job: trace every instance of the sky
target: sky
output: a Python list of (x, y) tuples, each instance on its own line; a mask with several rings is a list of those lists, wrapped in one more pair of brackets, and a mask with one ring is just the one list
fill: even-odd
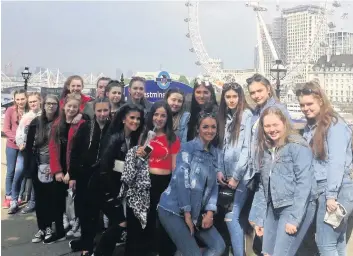
[[(2, 1), (1, 16), (1, 55), (2, 71), (5, 64), (11, 62), (14, 70), (27, 65), (32, 69), (39, 66), (54, 70), (58, 68), (63, 72), (71, 72), (81, 74), (102, 72), (109, 76), (115, 77), (115, 71), (118, 67), (125, 73), (129, 71), (156, 71), (161, 69), (173, 73), (195, 76), (203, 70), (194, 63), (198, 60), (195, 54), (188, 51), (192, 46), (191, 42), (185, 35), (188, 31), (187, 24), (184, 20), (188, 14), (184, 1), (145, 1), (139, 2), (133, 1), (101, 2), (69, 1), (65, 2), (61, 1), (20, 2), (10, 1), (6, 2)], [(223, 59), (224, 68), (240, 69), (253, 68), (254, 64), (254, 48), (256, 44), (256, 27), (254, 11), (245, 7), (245, 1), (216, 2), (208, 1), (200, 3), (199, 14), (201, 37), (210, 57)], [(269, 21), (280, 14), (275, 7), (276, 1), (267, 1), (268, 11), (265, 15), (265, 20)], [(280, 6), (287, 7), (299, 4), (298, 0), (292, 3), (287, 1)]]

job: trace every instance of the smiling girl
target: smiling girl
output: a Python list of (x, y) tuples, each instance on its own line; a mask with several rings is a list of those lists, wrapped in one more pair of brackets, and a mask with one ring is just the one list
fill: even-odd
[(177, 88), (170, 88), (165, 95), (165, 99), (171, 109), (173, 117), (173, 129), (175, 133), (179, 138), (181, 142), (181, 143), (186, 142), (187, 131), (187, 121), (188, 121), (190, 117), (190, 113), (189, 112), (185, 112), (184, 113), (183, 108), (185, 101), (185, 97), (184, 92)]

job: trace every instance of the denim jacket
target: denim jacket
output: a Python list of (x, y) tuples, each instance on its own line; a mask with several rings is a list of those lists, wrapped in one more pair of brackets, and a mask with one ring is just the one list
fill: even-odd
[(183, 143), (187, 141), (188, 124), (190, 117), (190, 113), (188, 112), (184, 112), (181, 117), (179, 122), (179, 126), (177, 130), (175, 130), (175, 134), (179, 137), (181, 143)]
[(262, 107), (257, 107), (253, 112), (253, 116), (251, 121), (252, 131), (251, 142), (251, 146), (250, 157), (251, 159), (249, 163), (250, 164), (249, 173), (250, 178), (252, 178), (255, 174), (255, 170), (258, 169), (252, 165), (254, 165), (255, 153), (257, 146), (258, 127), (258, 123), (261, 116), (265, 109), (269, 108), (270, 107), (278, 107), (283, 113), (283, 114), (291, 120), (289, 113), (285, 105), (280, 103), (276, 101), (274, 97), (272, 97), (267, 100), (266, 104)]
[(272, 202), (274, 209), (291, 206), (292, 212), (289, 218), (288, 222), (294, 225), (299, 226), (306, 212), (308, 202), (317, 198), (317, 193), (315, 177), (312, 168), (312, 164), (313, 156), (310, 148), (303, 138), (299, 135), (291, 135), (287, 144), (273, 151), (269, 149), (265, 151), (261, 160), (256, 160), (260, 162), (258, 172), (260, 173), (261, 181), (258, 189), (255, 194), (249, 218), (249, 220), (254, 222), (259, 226), (263, 226), (268, 203)]
[(248, 162), (250, 158), (250, 151), (251, 129), (252, 112), (248, 108), (243, 112), (238, 139), (238, 140), (233, 143), (231, 141), (231, 135), (233, 131), (229, 131), (230, 125), (233, 120), (233, 116), (229, 115), (227, 117), (225, 128), (225, 132), (223, 145), (223, 149), (219, 150), (218, 165), (220, 171), (228, 178), (232, 177), (237, 180), (248, 180), (252, 178), (247, 173), (248, 167)]
[[(327, 156), (326, 160), (320, 160), (314, 157), (313, 164), (316, 180), (322, 182), (326, 182), (326, 187), (325, 191), (326, 199), (337, 199), (337, 196), (343, 182), (348, 183), (353, 182), (349, 175), (353, 168), (352, 159), (352, 131), (349, 127), (343, 120), (339, 118), (337, 123), (332, 123), (327, 132), (325, 143), (326, 152)], [(304, 137), (308, 143), (311, 143), (313, 137), (316, 129), (316, 125), (307, 125), (304, 129)]]
[(184, 212), (191, 212), (191, 216), (194, 224), (196, 223), (200, 215), (205, 211), (212, 211), (216, 212), (217, 208), (218, 184), (217, 186), (216, 179), (217, 160), (218, 154), (217, 149), (211, 145), (209, 151), (204, 150), (204, 146), (199, 137), (197, 137), (191, 141), (183, 143), (180, 151), (177, 156), (176, 167), (174, 171), (169, 185), (163, 193), (158, 206), (177, 215), (182, 216)]

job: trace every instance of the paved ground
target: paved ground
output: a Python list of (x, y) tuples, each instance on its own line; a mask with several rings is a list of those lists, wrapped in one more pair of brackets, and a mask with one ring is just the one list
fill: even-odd
[[(70, 249), (68, 246), (68, 240), (50, 245), (36, 244), (31, 243), (32, 238), (37, 229), (35, 214), (23, 215), (19, 213), (15, 215), (8, 215), (6, 210), (1, 209), (1, 254), (4, 256), (46, 256), (77, 256), (81, 254), (77, 253), (71, 253)], [(6, 169), (5, 148), (5, 139), (1, 138), (1, 195), (4, 199), (4, 189)], [(353, 238), (351, 238), (347, 250), (347, 256), (353, 256)], [(304, 255), (308, 256), (312, 255)]]
[[(30, 243), (34, 234), (37, 230), (35, 213), (31, 214), (23, 215), (19, 213), (15, 215), (8, 215), (7, 210), (1, 209), (1, 255), (6, 256), (56, 256), (72, 256), (81, 255), (78, 253), (72, 253), (68, 245), (68, 240), (50, 245), (45, 245), (41, 243), (37, 244)], [(1, 198), (4, 198), (4, 188), (6, 171), (5, 146), (5, 139), (1, 138), (1, 149), (2, 147), (1, 156)]]

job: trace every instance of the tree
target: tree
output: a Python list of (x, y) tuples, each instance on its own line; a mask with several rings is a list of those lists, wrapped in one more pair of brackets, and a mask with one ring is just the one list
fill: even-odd
[(183, 75), (180, 76), (178, 81), (187, 85), (189, 85), (189, 82), (187, 78)]

